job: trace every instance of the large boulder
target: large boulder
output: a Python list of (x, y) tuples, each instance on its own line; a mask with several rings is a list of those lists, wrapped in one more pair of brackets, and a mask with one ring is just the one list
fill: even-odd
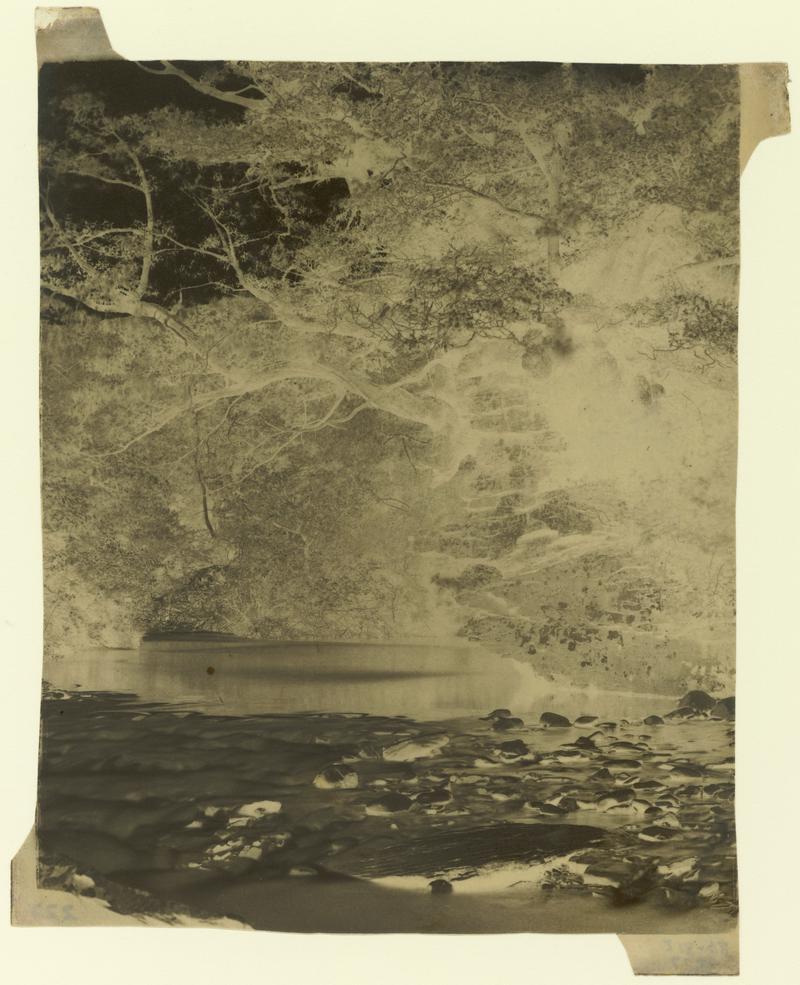
[(559, 714), (551, 712), (544, 712), (540, 717), (540, 724), (547, 728), (551, 727), (556, 728), (563, 728), (570, 727), (571, 723), (569, 719)]
[(717, 718), (725, 720), (735, 720), (735, 696), (730, 696), (725, 698), (718, 700), (711, 709), (710, 713), (712, 718)]
[(701, 712), (710, 711), (716, 703), (716, 699), (705, 692), (701, 690), (691, 690), (678, 703), (678, 707), (688, 707), (697, 712)]

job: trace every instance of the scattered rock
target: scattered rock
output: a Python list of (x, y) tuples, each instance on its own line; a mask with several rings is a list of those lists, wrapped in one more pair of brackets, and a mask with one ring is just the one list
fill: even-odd
[(396, 762), (407, 762), (436, 755), (450, 741), (446, 735), (428, 737), (419, 737), (415, 739), (404, 740), (389, 746), (382, 751), (384, 760)]
[(570, 727), (571, 723), (568, 718), (559, 714), (551, 712), (543, 712), (540, 717), (540, 724), (547, 728), (551, 727), (556, 728), (563, 728)]
[(623, 771), (630, 771), (640, 769), (642, 765), (641, 761), (633, 759), (622, 758), (605, 760), (603, 765), (613, 774)]
[(695, 716), (695, 709), (689, 706), (681, 706), (676, 709), (666, 714), (665, 718), (666, 720), (689, 719)]
[(589, 762), (590, 758), (585, 752), (579, 749), (564, 749), (558, 751), (555, 755), (556, 760), (563, 765), (569, 765)]
[(282, 805), (280, 801), (265, 800), (242, 805), (236, 812), (237, 816), (244, 818), (254, 819), (280, 812)]
[(617, 755), (618, 753), (639, 752), (645, 748), (641, 744), (637, 744), (623, 740), (618, 740), (610, 743), (609, 749), (613, 755)]
[(239, 858), (255, 861), (259, 861), (263, 854), (263, 850), (260, 846), (252, 845), (243, 849), (239, 854)]
[(659, 865), (657, 870), (659, 874), (682, 878), (688, 876), (697, 869), (698, 857), (690, 857), (675, 861), (672, 863)]
[(511, 730), (517, 728), (523, 727), (524, 723), (522, 719), (514, 717), (510, 717), (506, 718), (501, 718), (494, 720), (493, 729), (500, 732)]
[(431, 805), (447, 803), (453, 799), (450, 791), (445, 788), (440, 788), (433, 790), (423, 791), (416, 796), (416, 803), (424, 805)]
[(595, 803), (597, 808), (601, 810), (608, 810), (622, 803), (627, 803), (633, 799), (633, 793), (626, 790), (613, 790), (597, 798)]
[(638, 838), (643, 841), (654, 843), (663, 842), (675, 837), (678, 832), (673, 828), (653, 825), (645, 828), (638, 832)]
[(597, 721), (598, 716), (592, 715), (582, 715), (575, 719), (574, 723), (575, 727), (584, 728), (592, 727)]
[(413, 801), (407, 796), (400, 793), (393, 792), (387, 794), (371, 804), (367, 805), (366, 812), (368, 815), (381, 816), (407, 811), (412, 805)]
[(636, 782), (635, 786), (640, 790), (655, 791), (664, 791), (665, 789), (664, 785), (657, 780), (651, 779), (641, 780), (641, 779)]
[(530, 809), (538, 814), (554, 816), (562, 816), (568, 812), (565, 808), (559, 805), (549, 803), (536, 800), (530, 800), (525, 803), (526, 808)]
[(735, 768), (735, 761), (733, 757), (728, 757), (721, 762), (708, 764), (708, 770), (715, 772), (733, 772)]
[(358, 774), (354, 770), (343, 764), (333, 764), (325, 769), (316, 776), (313, 783), (316, 788), (325, 790), (338, 789), (356, 789), (359, 784)]
[(512, 717), (512, 714), (510, 710), (505, 708), (498, 708), (490, 712), (483, 720), (493, 720)]
[(453, 885), (447, 880), (442, 878), (438, 878), (433, 880), (429, 883), (429, 887), (433, 895), (440, 895), (451, 894), (453, 891)]
[(523, 740), (511, 740), (501, 743), (495, 751), (504, 758), (515, 758), (527, 755), (529, 748)]
[(646, 717), (642, 722), (646, 725), (651, 726), (664, 725), (664, 720), (661, 716), (653, 714)]
[(76, 871), (72, 876), (70, 882), (71, 888), (79, 894), (92, 894), (96, 887), (94, 880), (89, 876)]
[(652, 806), (648, 801), (639, 798), (635, 798), (630, 801), (618, 804), (609, 808), (609, 812), (636, 815), (646, 815)]

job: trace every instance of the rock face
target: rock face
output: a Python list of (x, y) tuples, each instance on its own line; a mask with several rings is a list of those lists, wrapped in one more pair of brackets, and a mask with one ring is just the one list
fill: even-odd
[(687, 707), (697, 712), (701, 712), (710, 711), (716, 703), (715, 699), (705, 692), (700, 690), (694, 690), (687, 693), (678, 703), (678, 707)]
[(544, 712), (540, 717), (540, 722), (544, 727), (563, 728), (568, 728), (571, 724), (569, 719), (559, 714), (551, 712)]

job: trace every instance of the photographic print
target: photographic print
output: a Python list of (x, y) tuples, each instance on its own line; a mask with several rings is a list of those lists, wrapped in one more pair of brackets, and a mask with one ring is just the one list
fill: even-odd
[(739, 66), (456, 62), (138, 62), (110, 59), (48, 61), (40, 68), (41, 410), (45, 609), (41, 752), (36, 827), (36, 883), (81, 903), (81, 924), (100, 913), (143, 923), (356, 933), (598, 932), (631, 935), (735, 935), (738, 907), (734, 810), (735, 576), (740, 129)]

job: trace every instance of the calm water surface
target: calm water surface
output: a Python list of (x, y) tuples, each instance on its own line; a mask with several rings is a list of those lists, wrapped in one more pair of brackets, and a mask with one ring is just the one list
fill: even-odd
[(496, 707), (506, 707), (522, 715), (554, 709), (571, 718), (590, 713), (605, 717), (639, 718), (674, 708), (674, 697), (559, 687), (536, 676), (528, 665), (465, 647), (457, 651), (427, 645), (371, 648), (367, 645), (315, 644), (312, 649), (290, 645), (234, 650), (223, 647), (176, 651), (120, 650), (93, 650), (73, 659), (47, 663), (44, 678), (57, 688), (129, 693), (147, 701), (178, 703), (193, 709), (231, 715), (319, 711), (384, 715), (403, 715), (418, 719), (450, 719), (484, 713)]

